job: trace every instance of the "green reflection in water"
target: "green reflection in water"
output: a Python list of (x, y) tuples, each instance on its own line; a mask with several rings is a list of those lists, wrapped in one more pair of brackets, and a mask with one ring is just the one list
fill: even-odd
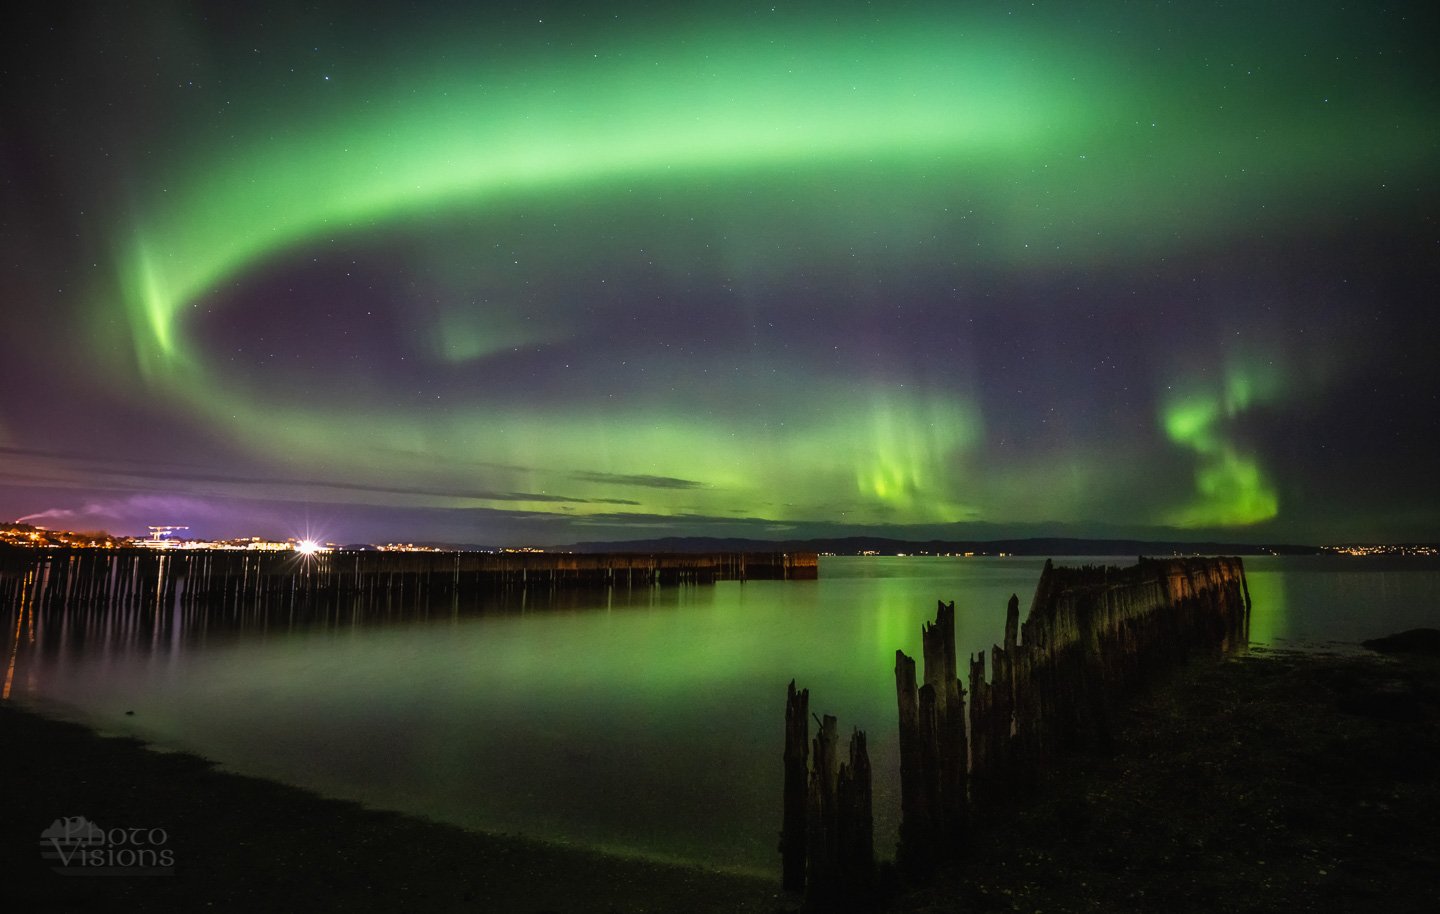
[[(957, 647), (962, 656), (1001, 640), (1006, 600), (1013, 591), (1027, 610), (1044, 559), (830, 558), (815, 582), (749, 582), (566, 597), (555, 609), (527, 596), (525, 612), (443, 613), (430, 620), (294, 626), (284, 618), (247, 615), (242, 629), (219, 616), (153, 637), (144, 619), (45, 618), (35, 626), (35, 639), (4, 645), (15, 654), (14, 699), (58, 709), (95, 725), (208, 756), (238, 770), (474, 828), (523, 833), (604, 849), (773, 875), (776, 871), (785, 684), (793, 677), (812, 692), (811, 709), (868, 731), (875, 779), (876, 847), (884, 854), (894, 848), (899, 807), (893, 662), (896, 648), (918, 656), (921, 628), (940, 599), (956, 601)], [(1253, 610), (1252, 639), (1259, 642), (1377, 635), (1434, 621), (1440, 602), (1440, 564), (1416, 572), (1362, 573), (1372, 566), (1287, 558), (1246, 559)], [(1056, 558), (1061, 565), (1106, 561)]]
[(528, 834), (624, 852), (769, 874), (775, 867), (784, 687), (791, 677), (812, 690), (812, 709), (868, 731), (875, 770), (877, 847), (894, 847), (898, 814), (893, 667), (896, 648), (918, 655), (920, 629), (939, 599), (957, 600), (960, 651), (979, 649), (1001, 637), (1005, 598), (1018, 589), (1028, 601), (1041, 561), (918, 559), (828, 559), (820, 581), (735, 583), (612, 593), (547, 612), (527, 597), (525, 613), (450, 616), (406, 623), (291, 628), (280, 618), (240, 631), (169, 632), (166, 639), (117, 639), (110, 628), (80, 638), (76, 626), (55, 626), (33, 651), (21, 646), (29, 700), (67, 707), (84, 720), (218, 759), (231, 768), (472, 827)]
[(1286, 575), (1275, 559), (1256, 557), (1245, 559), (1246, 579), (1251, 602), (1250, 643), (1269, 645), (1289, 637), (1289, 608), (1287, 604)]

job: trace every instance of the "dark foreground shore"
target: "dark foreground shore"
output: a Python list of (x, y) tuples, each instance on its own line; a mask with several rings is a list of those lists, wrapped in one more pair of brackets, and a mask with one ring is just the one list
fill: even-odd
[[(0, 896), (7, 911), (209, 910), (213, 911), (742, 912), (775, 910), (780, 887), (767, 881), (597, 854), (513, 837), (485, 835), (403, 815), (372, 810), (269, 781), (222, 772), (195, 756), (152, 752), (133, 740), (100, 737), (79, 726), (49, 720), (0, 704), (0, 873)], [(82, 815), (104, 828), (165, 828), (165, 847), (173, 851), (173, 873), (162, 875), (73, 875), (51, 872), (52, 862), (41, 859), (40, 835), (56, 818)]]
[(904, 911), (1185, 912), (1431, 912), (1440, 904), (1440, 662), (1435, 656), (1256, 652), (1219, 662), (1196, 662), (1116, 717), (1113, 753), (1079, 755), (1008, 809), (989, 811), (975, 824), (967, 859), (930, 888), (901, 899)]
[[(1431, 911), (1440, 892), (1440, 661), (1421, 656), (1256, 653), (1227, 661), (1195, 663), (1118, 718), (1114, 753), (1079, 756), (1005, 812), (993, 811), (977, 822), (967, 861), (924, 889), (889, 898), (890, 909), (913, 911)], [(153, 753), (130, 740), (110, 739), (0, 705), (0, 842), (6, 907), (13, 910), (616, 911), (782, 911), (796, 906), (770, 882), (603, 856), (506, 837), (490, 836), (323, 798), (284, 785), (223, 773), (194, 757)], [(163, 827), (175, 868), (169, 875), (61, 875), (40, 854), (40, 833), (57, 818), (81, 815), (107, 828)]]

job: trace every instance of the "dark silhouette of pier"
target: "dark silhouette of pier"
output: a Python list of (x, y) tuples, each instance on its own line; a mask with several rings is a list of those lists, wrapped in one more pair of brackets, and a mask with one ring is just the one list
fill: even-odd
[(578, 590), (611, 587), (634, 588), (674, 584), (710, 584), (720, 581), (816, 579), (819, 564), (814, 553), (609, 554), (337, 551), (315, 554), (234, 550), (28, 548), (0, 546), (0, 606), (37, 609), (84, 608), (320, 608), (331, 607), (361, 610), (459, 604), (504, 591)]

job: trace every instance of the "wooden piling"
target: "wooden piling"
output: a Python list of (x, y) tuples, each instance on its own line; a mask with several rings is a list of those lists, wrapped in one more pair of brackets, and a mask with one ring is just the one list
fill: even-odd
[(825, 910), (838, 894), (839, 868), (836, 797), (839, 761), (837, 754), (837, 719), (826, 714), (820, 722), (820, 729), (812, 743), (813, 769), (810, 774), (807, 816), (807, 875), (805, 891), (807, 905)]
[(971, 748), (966, 736), (965, 695), (957, 677), (953, 603), (939, 603), (935, 622), (923, 625), (924, 685), (915, 689), (915, 661), (897, 650), (896, 683), (900, 728), (902, 814), (898, 854), (902, 866), (913, 874), (923, 873), (939, 860), (953, 855), (963, 841), (966, 832), (969, 757)]
[(939, 604), (935, 621), (923, 626), (924, 684), (916, 690), (915, 662), (898, 650), (895, 670), (900, 743), (901, 813), (899, 863), (913, 874), (963, 847), (969, 810), (1002, 802), (1065, 749), (1079, 745), (1105, 749), (1111, 738), (1111, 707), (1120, 697), (1197, 650), (1223, 650), (1248, 638), (1249, 596), (1240, 558), (1142, 560), (1133, 568), (1057, 568), (1047, 561), (1027, 618), (1021, 623), (1018, 596), (1012, 595), (1006, 607), (1003, 643), (970, 657), (967, 744), (964, 695), (954, 674), (954, 604)]
[(785, 717), (784, 780), (783, 819), (780, 840), (780, 852), (782, 856), (782, 885), (787, 891), (804, 891), (806, 872), (809, 739), (809, 690), (797, 690), (793, 678), (788, 688)]
[(875, 860), (874, 856), (872, 776), (864, 732), (857, 728), (852, 733), (849, 749), (849, 762), (841, 765), (838, 773), (836, 793), (836, 835), (838, 874), (840, 895), (852, 908), (863, 906), (873, 891)]
[(937, 795), (938, 828), (940, 840), (949, 846), (957, 845), (964, 834), (966, 810), (968, 750), (965, 721), (965, 698), (957, 674), (957, 654), (955, 641), (954, 603), (938, 603), (935, 622), (921, 628), (925, 661), (925, 683), (934, 690), (935, 791)]
[(899, 723), (898, 746), (900, 761), (901, 809), (899, 852), (901, 865), (917, 870), (926, 868), (933, 829), (933, 812), (928, 801), (929, 794), (922, 757), (923, 738), (921, 734), (920, 709), (916, 679), (915, 660), (897, 649), (895, 671)]
[(782, 856), (782, 886), (789, 891), (803, 891), (808, 911), (856, 910), (872, 893), (874, 870), (872, 774), (864, 731), (853, 730), (846, 762), (838, 756), (838, 721), (832, 714), (816, 719), (820, 726), (813, 740), (809, 739), (809, 690), (798, 690), (793, 679), (788, 686), (785, 718), (784, 797), (779, 849)]
[(362, 614), (425, 614), (433, 606), (447, 604), (455, 611), (462, 603), (519, 587), (543, 587), (549, 591), (618, 586), (701, 585), (721, 580), (814, 579), (819, 565), (814, 553), (622, 554), (423, 552), (338, 552), (301, 558), (292, 552), (256, 552), (243, 550), (37, 549), (0, 544), (0, 557), (22, 578), (27, 568), (36, 570), (35, 604), (47, 612), (78, 606), (87, 610), (145, 606), (154, 611), (188, 607), (244, 617), (274, 611), (323, 614), (347, 603)]

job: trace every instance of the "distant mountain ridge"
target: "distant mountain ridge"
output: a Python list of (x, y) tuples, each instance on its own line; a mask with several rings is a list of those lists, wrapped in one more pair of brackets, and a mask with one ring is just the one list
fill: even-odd
[(989, 540), (930, 540), (918, 541), (862, 536), (789, 540), (763, 540), (746, 538), (678, 537), (623, 541), (587, 542), (551, 547), (546, 551), (601, 552), (810, 552), (852, 555), (870, 552), (888, 555), (930, 553), (1006, 554), (1028, 556), (1123, 556), (1185, 554), (1268, 555), (1308, 555), (1321, 553), (1320, 547), (1291, 544), (1257, 544), (1048, 537)]

